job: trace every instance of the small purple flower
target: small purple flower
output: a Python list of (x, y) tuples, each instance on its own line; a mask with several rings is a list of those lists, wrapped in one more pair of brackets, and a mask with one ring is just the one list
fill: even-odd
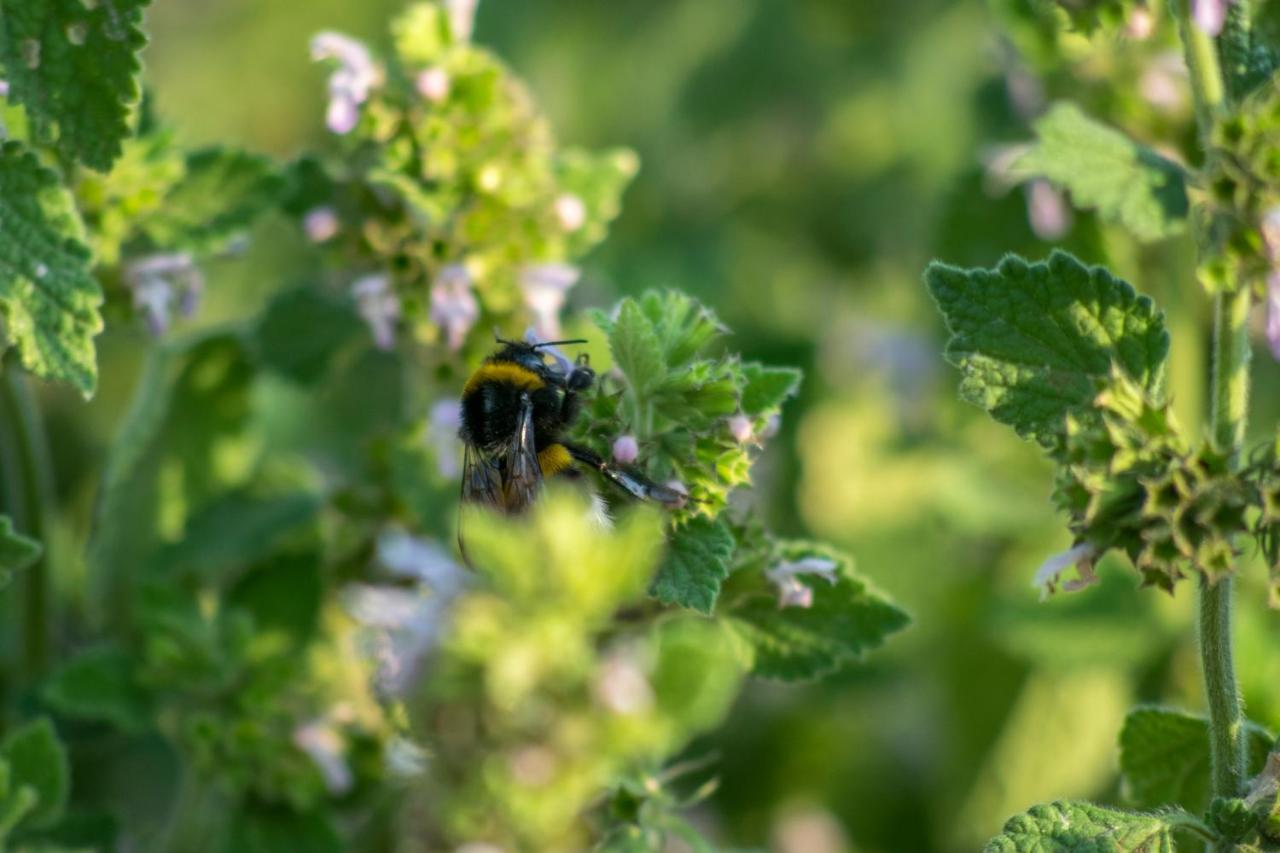
[(639, 449), (637, 439), (631, 435), (621, 435), (613, 442), (612, 449), (613, 460), (621, 464), (628, 465), (634, 463), (638, 456)]
[(1272, 207), (1265, 213), (1260, 224), (1259, 229), (1264, 245), (1264, 250), (1269, 260), (1274, 264), (1280, 261), (1280, 207)]
[(189, 252), (152, 254), (127, 263), (124, 270), (124, 279), (132, 291), (134, 307), (142, 312), (152, 334), (158, 337), (166, 333), (170, 325), (175, 303), (181, 316), (191, 316), (197, 308), (203, 293), (204, 282), (202, 274)]
[(390, 278), (384, 274), (373, 274), (358, 279), (352, 286), (352, 291), (356, 301), (358, 311), (372, 332), (376, 346), (383, 350), (390, 350), (395, 346), (396, 325), (401, 313), (401, 304), (391, 285)]
[(835, 561), (827, 558), (810, 556), (794, 561), (784, 561), (765, 571), (766, 578), (776, 586), (778, 593), (778, 605), (780, 609), (793, 606), (807, 609), (812, 606), (813, 596), (812, 588), (798, 579), (805, 575), (815, 575), (834, 585), (838, 579), (838, 566)]
[(1071, 227), (1071, 215), (1061, 192), (1045, 180), (1037, 179), (1027, 183), (1027, 197), (1028, 219), (1032, 230), (1041, 240), (1052, 241), (1062, 237)]
[(558, 221), (564, 231), (570, 233), (576, 232), (585, 224), (587, 215), (586, 207), (581, 198), (574, 194), (566, 193), (559, 196), (554, 203), (554, 209)]
[(342, 795), (349, 791), (354, 783), (354, 775), (345, 758), (345, 745), (337, 728), (330, 721), (316, 720), (294, 728), (292, 740), (295, 746), (310, 757), (319, 770), (331, 795)]
[(1235, 0), (1190, 0), (1193, 20), (1198, 27), (1207, 34), (1214, 37), (1218, 36), (1223, 28), (1228, 8)]
[(479, 0), (445, 0), (444, 5), (448, 16), (451, 33), (456, 41), (465, 42), (470, 40), (473, 32), (474, 24), (474, 17)]
[(1271, 352), (1276, 359), (1280, 361), (1280, 270), (1273, 270), (1267, 276), (1267, 313), (1265, 333)]
[(1186, 67), (1180, 52), (1174, 51), (1165, 51), (1155, 56), (1143, 71), (1138, 82), (1138, 90), (1142, 97), (1154, 107), (1165, 112), (1175, 112), (1182, 109), (1187, 100)]
[(10, 87), (10, 83), (6, 80), (0, 79), (0, 97), (7, 97), (9, 93)]
[(1099, 555), (1098, 548), (1088, 543), (1080, 543), (1062, 553), (1051, 556), (1039, 567), (1032, 581), (1032, 586), (1041, 590), (1041, 599), (1046, 598), (1056, 591), (1061, 574), (1073, 566), (1077, 568), (1078, 578), (1062, 584), (1063, 591), (1070, 592), (1082, 589), (1099, 581), (1093, 570), (1095, 562)]
[(624, 649), (609, 654), (602, 663), (595, 679), (594, 692), (599, 702), (613, 714), (627, 715), (645, 712), (653, 706), (654, 696), (652, 688), (635, 650)]
[(336, 211), (332, 207), (324, 206), (311, 209), (305, 214), (303, 222), (304, 230), (308, 239), (314, 243), (323, 243), (335, 236), (338, 232), (340, 224)]
[(432, 449), (438, 472), (442, 478), (451, 479), (457, 476), (459, 472), (458, 456), (459, 444), (458, 432), (461, 421), (460, 401), (456, 399), (444, 399), (433, 404), (429, 413), (426, 434), (426, 440)]
[(535, 331), (544, 341), (560, 337), (559, 313), (565, 302), (567, 291), (578, 282), (580, 272), (576, 267), (563, 263), (544, 263), (526, 266), (520, 276), (519, 282), (526, 306), (532, 315)]
[(326, 125), (334, 133), (345, 134), (354, 129), (359, 117), (359, 107), (368, 99), (370, 91), (379, 79), (379, 73), (368, 50), (362, 43), (339, 33), (327, 31), (318, 34), (311, 40), (311, 55), (313, 60), (337, 60), (337, 66), (330, 75), (328, 83), (329, 101), (326, 117)]
[(436, 276), (430, 290), (430, 319), (444, 331), (448, 347), (452, 352), (460, 349), (469, 331), (479, 317), (479, 305), (472, 291), (472, 278), (464, 264), (451, 264), (442, 268)]
[(739, 444), (745, 444), (754, 440), (755, 437), (753, 425), (751, 419), (742, 414), (738, 414), (729, 418), (727, 423), (730, 433)]
[(427, 100), (433, 103), (442, 103), (448, 96), (451, 89), (451, 83), (449, 75), (443, 68), (433, 67), (420, 71), (415, 79), (415, 86), (418, 92)]

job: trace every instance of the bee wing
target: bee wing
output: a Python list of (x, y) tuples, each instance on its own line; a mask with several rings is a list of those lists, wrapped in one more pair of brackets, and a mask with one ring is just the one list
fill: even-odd
[(502, 481), (503, 505), (508, 512), (519, 512), (532, 503), (540, 490), (542, 478), (534, 437), (532, 401), (527, 393), (522, 395), (521, 406), (516, 429), (506, 450)]
[(464, 445), (464, 459), (461, 488), (461, 500), (465, 503), (478, 503), (499, 508), (503, 506), (501, 470), (496, 462), (470, 443)]

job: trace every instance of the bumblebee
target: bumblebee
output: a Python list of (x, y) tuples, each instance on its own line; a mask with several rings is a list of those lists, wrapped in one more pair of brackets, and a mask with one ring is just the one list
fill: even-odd
[(545, 478), (576, 473), (578, 464), (590, 468), (634, 497), (672, 508), (683, 507), (688, 497), (680, 491), (654, 483), (631, 469), (616, 466), (591, 450), (566, 441), (563, 437), (581, 413), (582, 394), (593, 386), (595, 375), (584, 353), (572, 364), (549, 347), (586, 342), (581, 339), (530, 343), (497, 339), (502, 348), (487, 358), (463, 386), (459, 436), (465, 448), (460, 498), (463, 502), (481, 504), (510, 513), (520, 512), (534, 501)]

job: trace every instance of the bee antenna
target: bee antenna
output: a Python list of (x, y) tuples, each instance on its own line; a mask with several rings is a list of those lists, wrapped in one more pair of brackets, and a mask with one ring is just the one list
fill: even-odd
[(588, 343), (588, 339), (564, 339), (566, 340), (546, 341), (534, 344), (534, 348), (560, 345), (579, 344), (584, 344)]
[(500, 331), (496, 326), (493, 330), (495, 340), (497, 343), (510, 345), (516, 343), (516, 341), (509, 340), (502, 337)]

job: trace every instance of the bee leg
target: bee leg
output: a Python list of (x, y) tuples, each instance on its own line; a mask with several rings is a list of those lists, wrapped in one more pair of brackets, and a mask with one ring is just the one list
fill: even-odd
[(630, 469), (614, 465), (597, 454), (583, 447), (562, 442), (571, 455), (575, 460), (596, 470), (605, 478), (637, 499), (654, 502), (670, 509), (679, 509), (689, 501), (687, 495), (674, 489), (656, 483)]

